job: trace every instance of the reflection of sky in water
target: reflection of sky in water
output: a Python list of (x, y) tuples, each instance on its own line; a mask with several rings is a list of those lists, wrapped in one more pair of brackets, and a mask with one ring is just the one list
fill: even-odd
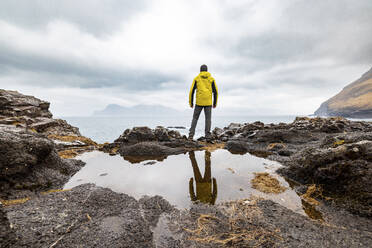
[[(119, 156), (111, 156), (101, 152), (93, 151), (95, 152), (85, 153), (77, 158), (87, 163), (79, 172), (75, 174), (65, 186), (65, 188), (71, 188), (80, 184), (87, 183), (95, 183), (96, 185), (109, 188), (117, 192), (129, 194), (137, 199), (143, 195), (161, 195), (172, 204), (182, 208), (190, 207), (191, 201), (189, 190), (189, 184), (190, 178), (194, 178), (193, 170), (189, 154), (185, 154), (170, 156), (162, 162), (157, 162), (151, 165), (145, 165), (146, 161), (136, 164), (132, 164)], [(290, 189), (287, 182), (274, 172), (276, 168), (281, 167), (279, 163), (250, 155), (234, 155), (227, 151), (222, 149), (211, 152), (211, 174), (212, 178), (216, 178), (218, 193), (216, 203), (223, 201), (242, 199), (247, 198), (251, 195), (258, 195), (265, 198), (271, 199), (299, 213), (303, 213), (301, 201), (295, 192)], [(274, 175), (281, 183), (281, 184), (289, 188), (283, 193), (279, 194), (265, 194), (251, 188), (250, 180), (254, 177), (253, 172), (268, 172)], [(201, 174), (204, 175), (205, 165), (205, 151), (196, 151), (195, 156)]]

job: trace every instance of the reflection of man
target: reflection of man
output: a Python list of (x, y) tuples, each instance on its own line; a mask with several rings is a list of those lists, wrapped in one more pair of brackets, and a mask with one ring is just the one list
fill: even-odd
[[(195, 194), (193, 182), (193, 178), (190, 178), (189, 184), (189, 188), (190, 196), (192, 201), (199, 201), (204, 203), (215, 204), (216, 199), (217, 195), (217, 184), (215, 178), (211, 179), (211, 154), (209, 151), (205, 151), (205, 168), (204, 177), (202, 177), (198, 166), (195, 158), (195, 154), (192, 150), (189, 154), (189, 156), (193, 168), (194, 176), (196, 184), (196, 196)], [(212, 187), (212, 181), (213, 183), (213, 190)]]

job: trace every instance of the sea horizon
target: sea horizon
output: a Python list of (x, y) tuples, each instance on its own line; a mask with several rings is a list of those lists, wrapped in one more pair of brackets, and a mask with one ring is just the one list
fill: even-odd
[[(191, 124), (192, 114), (189, 115), (171, 116), (134, 116), (59, 116), (57, 117), (65, 120), (72, 125), (78, 127), (82, 135), (90, 138), (99, 143), (112, 142), (122, 134), (126, 129), (141, 126), (146, 126), (150, 128), (154, 128), (158, 126), (162, 126), (167, 128), (172, 127), (183, 127), (174, 129), (178, 131), (183, 135), (187, 135), (190, 124)], [(284, 123), (292, 122), (297, 116), (309, 116), (307, 115), (226, 115), (216, 115), (212, 117), (212, 130), (216, 127), (223, 128), (227, 126), (231, 123), (251, 123), (256, 121), (260, 121), (266, 124), (283, 122)], [(199, 119), (195, 136), (197, 138), (204, 135), (204, 114), (202, 113)]]

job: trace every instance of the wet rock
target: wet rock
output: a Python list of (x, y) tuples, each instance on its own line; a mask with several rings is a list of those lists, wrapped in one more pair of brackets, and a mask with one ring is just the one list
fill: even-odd
[(213, 129), (212, 133), (212, 137), (214, 137), (216, 139), (220, 138), (224, 132), (224, 130), (220, 128), (216, 127), (217, 128)]
[(154, 136), (157, 137), (158, 142), (159, 141), (170, 141), (170, 137), (171, 138), (169, 134), (167, 129), (161, 127), (157, 127), (154, 131)]
[(177, 131), (167, 129), (160, 126), (154, 129), (151, 129), (147, 127), (134, 127), (134, 128), (125, 130), (121, 136), (112, 143), (104, 144), (101, 150), (113, 154), (119, 153), (119, 154), (137, 162), (139, 161), (143, 161), (143, 159), (136, 159), (142, 157), (146, 157), (146, 159), (156, 159), (159, 157), (183, 153), (195, 149), (199, 149), (204, 146), (197, 142), (188, 140), (185, 136), (183, 136)]
[(293, 153), (294, 152), (286, 149), (283, 149), (278, 151), (278, 155), (283, 156), (289, 157), (289, 155), (290, 157)]
[(113, 142), (118, 143), (133, 143), (131, 144), (147, 141), (153, 141), (155, 140), (155, 136), (151, 129), (147, 127), (135, 127), (131, 129), (126, 129), (122, 135), (117, 139)]
[[(160, 196), (150, 197), (146, 196), (137, 201), (133, 197), (89, 184), (84, 184), (67, 191), (53, 193), (37, 196), (23, 204), (9, 206), (4, 209), (15, 234), (20, 242), (12, 247), (51, 247), (96, 247), (104, 246), (111, 247), (150, 247), (162, 245), (162, 247), (250, 247), (254, 246), (269, 247), (300, 247), (304, 245), (311, 247), (367, 247), (372, 240), (368, 231), (355, 227), (327, 225), (309, 219), (268, 200), (251, 199), (247, 201), (234, 201), (216, 205), (198, 204), (193, 204), (190, 209), (180, 210), (175, 209), (165, 200)], [(371, 222), (366, 219), (366, 225)]]
[(151, 129), (147, 127), (135, 127), (131, 129), (126, 129), (120, 137), (113, 142), (116, 143), (120, 143), (133, 144), (141, 142), (152, 141), (160, 141), (158, 142), (166, 141), (170, 141), (174, 139), (182, 139), (181, 135), (178, 131), (172, 130), (162, 127), (158, 127), (154, 129)]
[(1, 247), (8, 248), (10, 248), (16, 246), (16, 237), (13, 230), (11, 228), (10, 224), (1, 204), (0, 202), (0, 243)]
[(246, 143), (247, 142), (239, 141), (228, 141), (225, 146), (226, 149), (232, 153), (237, 154), (244, 154), (248, 152), (248, 147)]
[[(199, 204), (193, 205), (191, 209), (172, 213), (167, 222), (171, 232), (167, 232), (166, 235), (170, 243), (176, 239), (179, 243), (179, 247), (359, 247), (368, 246), (372, 240), (368, 231), (355, 229), (345, 226), (340, 227), (324, 224), (319, 221), (314, 221), (302, 215), (293, 212), (280, 205), (268, 200), (261, 200), (249, 199), (251, 200), (234, 201), (215, 206), (205, 205)], [(167, 247), (166, 240), (164, 246)]]
[(0, 125), (0, 156), (0, 183), (1, 193), (0, 197), (4, 197), (27, 194), (27, 192), (36, 190), (47, 189), (51, 187), (60, 187), (68, 180), (70, 176), (77, 172), (83, 165), (82, 161), (73, 160), (67, 160), (61, 159), (58, 155), (53, 142), (42, 135), (31, 132), (27, 132), (19, 128)]
[(170, 203), (160, 196), (148, 197), (150, 196), (143, 196), (139, 201), (140, 206), (143, 210), (144, 215), (144, 219), (148, 222), (151, 227), (155, 227), (157, 225), (160, 215), (164, 214), (165, 213), (170, 213), (176, 209), (174, 207), (170, 205)]
[(281, 169), (280, 172), (302, 183), (315, 183), (322, 186), (325, 194), (331, 197), (350, 210), (358, 214), (371, 217), (372, 215), (372, 141), (361, 141), (353, 143), (345, 144), (332, 148), (308, 148), (293, 156), (293, 159), (287, 164), (288, 166)]
[[(356, 140), (363, 140), (363, 138), (359, 135), (364, 134), (364, 140), (369, 140), (372, 135), (365, 135), (371, 131), (372, 124), (365, 122), (354, 122), (341, 118), (319, 118), (297, 117), (292, 123), (264, 124), (259, 122), (240, 124), (231, 124), (223, 129), (214, 129), (213, 138), (218, 140), (227, 142), (234, 141), (238, 143), (231, 143), (225, 148), (233, 151), (233, 147), (240, 143), (240, 148), (236, 147), (237, 153), (243, 153), (247, 150), (252, 153), (256, 151), (267, 151), (279, 156), (287, 157), (306, 148), (313, 147), (332, 147), (341, 144), (342, 142), (349, 143)], [(349, 134), (359, 134), (351, 140)], [(249, 147), (245, 148), (244, 141)], [(349, 139), (345, 138), (345, 131)], [(273, 157), (272, 159), (278, 159)]]
[(286, 148), (286, 145), (283, 143), (272, 143), (270, 144), (269, 144), (267, 148), (269, 149), (267, 150), (273, 151), (277, 151), (282, 150)]
[(342, 134), (345, 132), (355, 132), (359, 131), (368, 132), (372, 131), (372, 127), (371, 123), (350, 121), (341, 117), (325, 118), (320, 118), (298, 117), (291, 123), (268, 124), (266, 125), (260, 122), (240, 124), (235, 124), (233, 123), (223, 129), (217, 128), (213, 131), (213, 137), (222, 141), (231, 140), (240, 140), (244, 141), (264, 143), (267, 145), (271, 143), (283, 143), (304, 144), (322, 139), (325, 134)]
[(359, 247), (368, 246), (372, 241), (367, 232), (350, 228), (334, 226), (332, 227), (328, 227), (320, 222), (310, 221), (301, 215), (291, 213), (291, 211), (271, 201), (264, 200), (259, 202), (257, 204), (261, 211), (263, 219), (269, 219), (272, 226), (281, 231), (278, 233), (282, 238), (283, 243), (279, 246), (288, 247)]
[(371, 124), (365, 122), (355, 121), (350, 121), (342, 117), (338, 117), (322, 118), (318, 117), (314, 118), (304, 117), (296, 117), (295, 121), (289, 125), (298, 130), (309, 130), (317, 132), (332, 133), (341, 133), (345, 131), (349, 132), (352, 131), (371, 130)]
[[(74, 188), (70, 191), (59, 192), (38, 196), (23, 204), (11, 206), (6, 209), (9, 221), (14, 226), (14, 230), (20, 242), (19, 247), (23, 246), (32, 247), (49, 247), (54, 244), (54, 247), (131, 247), (153, 247), (152, 242), (152, 234), (150, 227), (155, 224), (156, 220), (161, 213), (167, 211), (172, 211), (170, 205), (159, 197), (143, 199), (139, 202), (132, 197), (125, 194), (116, 193), (108, 189), (97, 187), (91, 184), (85, 184)], [(144, 212), (144, 217), (140, 214)]]
[(155, 157), (158, 156), (171, 155), (183, 153), (187, 151), (185, 148), (174, 148), (162, 145), (158, 143), (154, 142), (141, 142), (136, 144), (127, 146), (128, 145), (124, 145), (120, 147), (119, 151), (120, 155), (125, 156), (139, 156), (137, 157), (146, 156), (151, 156)]
[(290, 129), (289, 130), (285, 129), (275, 130), (276, 129), (272, 130), (262, 130), (257, 132), (253, 139), (257, 142), (269, 144), (272, 143), (305, 143), (313, 140), (317, 140), (317, 138), (313, 136), (311, 132), (307, 131), (298, 130)]

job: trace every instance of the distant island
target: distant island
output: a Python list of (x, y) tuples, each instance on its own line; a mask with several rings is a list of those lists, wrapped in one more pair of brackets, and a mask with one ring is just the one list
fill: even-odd
[(314, 114), (318, 116), (340, 116), (352, 118), (372, 118), (372, 68), (361, 76), (362, 77), (350, 84), (343, 88), (343, 90), (339, 93), (325, 102), (316, 110)]
[(120, 105), (114, 104), (109, 104), (102, 110), (95, 111), (93, 114), (95, 116), (179, 116), (184, 114), (184, 112), (175, 110), (176, 109), (166, 107), (159, 105), (137, 105), (130, 107), (125, 107)]

